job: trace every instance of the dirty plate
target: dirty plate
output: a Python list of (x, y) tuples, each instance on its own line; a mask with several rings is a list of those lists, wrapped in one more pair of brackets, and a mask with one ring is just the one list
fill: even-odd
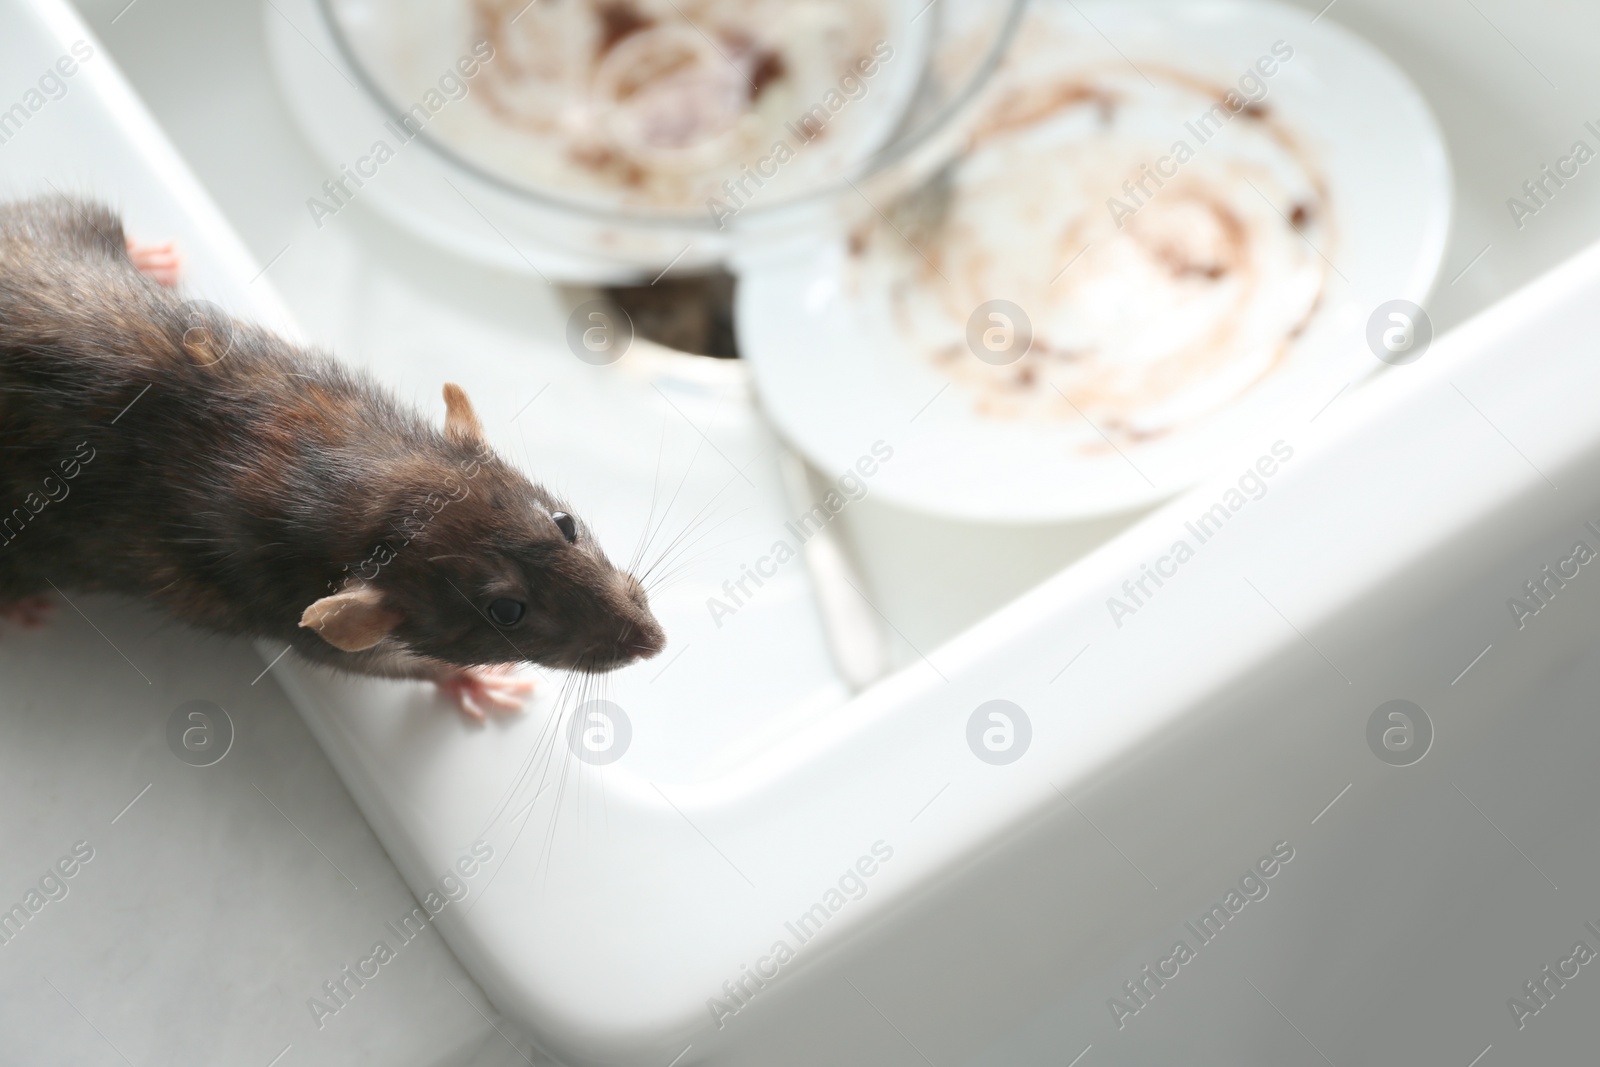
[(873, 487), (884, 499), (927, 512), (995, 521), (1059, 521), (1137, 508), (1186, 487), (1241, 450), (1273, 443), (1268, 431), (1289, 412), (1310, 416), (1339, 389), (1383, 366), (1365, 341), (1370, 315), (1393, 299), (1422, 303), (1440, 265), (1451, 213), (1451, 179), (1446, 150), (1426, 103), (1402, 73), (1373, 47), (1327, 20), (1312, 23), (1304, 11), (1266, 2), (1045, 2), (1032, 8), (957, 161), (911, 198), (866, 207), (853, 231), (740, 264), (739, 334), (766, 406), (781, 428), (822, 469), (843, 469), (879, 438), (896, 450)]

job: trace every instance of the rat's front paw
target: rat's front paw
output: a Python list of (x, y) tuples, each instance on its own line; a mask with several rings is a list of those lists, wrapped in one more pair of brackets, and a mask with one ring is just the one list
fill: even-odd
[(509, 714), (521, 711), (536, 685), (533, 680), (515, 675), (511, 666), (463, 668), (435, 681), (439, 691), (451, 699), (463, 715), (475, 721), (482, 721), (489, 710), (501, 714)]
[(35, 595), (8, 602), (0, 602), (0, 619), (13, 623), (24, 629), (37, 629), (47, 624), (52, 617), (55, 609), (54, 601), (47, 595)]
[(157, 245), (140, 244), (130, 238), (126, 241), (128, 256), (138, 270), (168, 288), (176, 288), (179, 278), (181, 260), (172, 243)]

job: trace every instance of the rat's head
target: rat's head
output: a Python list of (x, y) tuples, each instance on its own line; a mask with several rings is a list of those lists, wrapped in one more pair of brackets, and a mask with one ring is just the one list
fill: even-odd
[(448, 415), (438, 454), (409, 457), (378, 522), (371, 548), (339, 591), (309, 606), (300, 621), (338, 649), (361, 652), (388, 640), (410, 652), (463, 667), (523, 661), (599, 673), (657, 654), (665, 644), (665, 633), (651, 613), (640, 581), (609, 562), (587, 526), (549, 493), (492, 455), (466, 396), (456, 385), (445, 386)]

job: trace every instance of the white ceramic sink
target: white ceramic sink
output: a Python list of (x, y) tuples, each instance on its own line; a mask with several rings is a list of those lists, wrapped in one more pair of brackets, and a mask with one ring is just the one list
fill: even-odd
[[(855, 550), (872, 604), (902, 642), (901, 670), (853, 697), (834, 675), (804, 573), (791, 563), (718, 627), (705, 602), (768, 548), (797, 510), (782, 496), (773, 443), (733, 367), (662, 358), (591, 369), (563, 348), (564, 308), (547, 288), (445, 260), (354, 207), (318, 231), (303, 207), (325, 176), (272, 97), (255, 34), (297, 32), (278, 7), (141, 3), (115, 21), (117, 3), (84, 7), (309, 333), (431, 406), (447, 376), (475, 393), (498, 442), (583, 504), (617, 554), (626, 556), (647, 512), (659, 454), (683, 522), (705, 505), (724, 522), (694, 570), (658, 602), (673, 643), (663, 659), (616, 675), (607, 694), (631, 720), (631, 747), (604, 767), (576, 761), (548, 730), (556, 685), (526, 717), (467, 730), (412, 687), (335, 682), (281, 663), (267, 676), (286, 685), (397, 869), (420, 900), (481, 840), (494, 852), (436, 926), (534, 1062), (652, 1064), (1570, 1063), (1597, 1037), (1586, 966), (1520, 1027), (1507, 1002), (1582, 939), (1600, 951), (1600, 866), (1593, 858), (1590, 697), (1600, 676), (1590, 637), (1600, 606), (1586, 565), (1521, 625), (1506, 603), (1600, 529), (1600, 370), (1591, 358), (1600, 307), (1600, 183), (1586, 169), (1518, 230), (1504, 203), (1597, 120), (1596, 13), (1564, 5), (1336, 2), (1329, 11), (1407, 67), (1445, 127), (1458, 178), (1456, 227), (1432, 311), (1442, 335), (1420, 361), (1337, 397), (1314, 397), (1208, 483), (1105, 542), (1122, 523), (1013, 531), (936, 523), (861, 499), (836, 519)], [(1275, 456), (1267, 487), (1117, 621), (1107, 609), (1263, 456)], [(969, 744), (969, 719), (991, 700), (1014, 701), (1032, 724), (1026, 753), (1008, 765), (983, 761)], [(1372, 716), (1392, 699), (1414, 702), (1432, 723), (1428, 754), (1409, 767), (1381, 760), (1411, 721)], [(1277, 861), (1207, 943), (1190, 929), (1275, 848)], [(289, 976), (298, 1001), (317, 984)], [(351, 91), (330, 69), (325, 92)]]

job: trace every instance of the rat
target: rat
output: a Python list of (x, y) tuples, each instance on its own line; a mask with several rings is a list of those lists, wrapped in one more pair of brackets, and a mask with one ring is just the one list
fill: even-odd
[(494, 454), (464, 390), (444, 384), (446, 415), (441, 431), (365, 375), (175, 291), (180, 267), (172, 247), (133, 244), (113, 210), (94, 202), (52, 196), (0, 205), (0, 612), (25, 625), (42, 621), (53, 593), (115, 593), (156, 604), (178, 620), (221, 635), (279, 640), (311, 662), (359, 674), (433, 681), (470, 717), (521, 707), (532, 684), (510, 673), (519, 662), (597, 674), (658, 654), (666, 640), (639, 579), (612, 564), (572, 508)]

